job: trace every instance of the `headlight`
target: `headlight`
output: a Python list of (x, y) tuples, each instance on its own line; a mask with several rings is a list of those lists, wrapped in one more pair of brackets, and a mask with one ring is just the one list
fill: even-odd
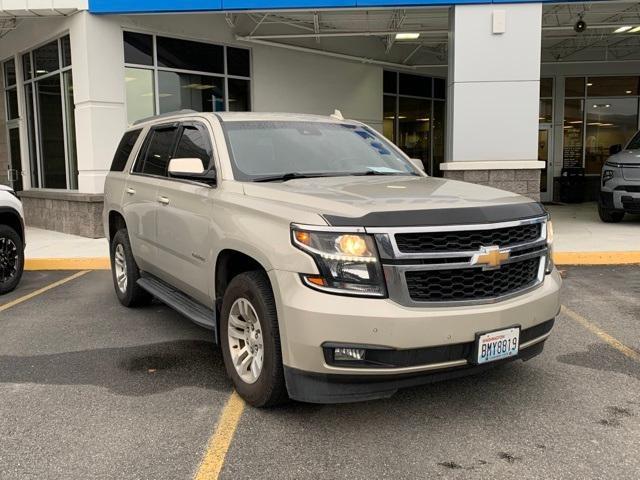
[(326, 292), (349, 295), (383, 297), (387, 296), (382, 271), (373, 237), (360, 233), (316, 231), (292, 226), (292, 241), (294, 245), (313, 257), (318, 267), (320, 274), (302, 274), (303, 282), (309, 287)]
[(546, 267), (546, 273), (549, 274), (552, 272), (554, 266), (553, 259), (553, 224), (549, 219), (546, 223), (546, 236), (548, 252)]
[(602, 184), (603, 186), (614, 177), (614, 171), (612, 170), (604, 170), (602, 176)]

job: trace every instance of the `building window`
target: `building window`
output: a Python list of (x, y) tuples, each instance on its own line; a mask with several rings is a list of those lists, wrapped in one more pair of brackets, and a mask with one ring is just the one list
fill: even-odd
[(19, 119), (18, 104), (18, 100), (16, 76), (16, 66), (14, 58), (3, 63), (3, 70), (5, 90), (6, 120), (9, 121)]
[(140, 33), (124, 31), (123, 35), (124, 49), (126, 96), (128, 122), (132, 123), (144, 117), (185, 109), (208, 112), (223, 111), (251, 111), (250, 51), (246, 49)]
[(78, 180), (75, 129), (75, 109), (71, 65), (70, 39), (68, 35), (26, 53), (22, 57), (25, 99), (25, 108), (28, 136), (30, 170), (32, 188), (78, 189)]
[(422, 160), (428, 174), (439, 176), (440, 172), (439, 165), (444, 161), (445, 103), (446, 82), (444, 79), (389, 71), (383, 71), (383, 134), (389, 139), (398, 145), (408, 156)]
[(563, 167), (584, 167), (586, 174), (599, 175), (603, 165), (609, 155), (609, 149), (614, 145), (626, 143), (638, 129), (638, 120), (640, 89), (640, 76), (604, 76), (602, 77), (571, 77), (565, 79), (564, 137), (563, 152)]

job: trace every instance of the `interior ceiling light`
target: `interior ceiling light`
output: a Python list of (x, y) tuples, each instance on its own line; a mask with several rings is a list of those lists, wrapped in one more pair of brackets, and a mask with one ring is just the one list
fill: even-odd
[(398, 40), (414, 40), (419, 38), (420, 37), (420, 33), (415, 33), (404, 32), (400, 33), (396, 33), (395, 35), (395, 39)]
[(634, 27), (630, 26), (622, 26), (618, 28), (612, 33), (623, 33), (628, 31), (632, 29)]
[(632, 29), (628, 31), (630, 32), (628, 33), (635, 33), (640, 32), (640, 26), (637, 26)]

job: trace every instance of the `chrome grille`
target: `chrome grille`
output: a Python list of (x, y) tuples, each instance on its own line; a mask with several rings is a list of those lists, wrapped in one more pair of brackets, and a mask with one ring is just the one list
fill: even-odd
[(490, 230), (464, 231), (421, 232), (409, 233), (395, 233), (395, 239), (399, 252), (406, 253), (438, 252), (455, 251), (476, 250), (483, 246), (494, 245), (505, 247), (534, 241), (540, 238), (542, 225), (538, 224), (521, 225)]
[(546, 216), (537, 218), (489, 224), (394, 228), (366, 228), (367, 232), (374, 233), (380, 254), (390, 298), (404, 306), (442, 306), (490, 303), (521, 294), (539, 286), (544, 279), (548, 249), (546, 241)]

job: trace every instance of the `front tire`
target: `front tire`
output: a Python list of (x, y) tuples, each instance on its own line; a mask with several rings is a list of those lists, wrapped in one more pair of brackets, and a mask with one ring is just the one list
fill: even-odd
[(0, 225), (0, 295), (13, 291), (17, 286), (22, 276), (24, 268), (24, 244), (18, 233), (12, 228), (6, 225)]
[(599, 203), (598, 206), (598, 210), (599, 216), (602, 221), (606, 223), (617, 223), (621, 222), (626, 212), (623, 211), (606, 208)]
[(220, 323), (220, 341), (226, 370), (240, 396), (255, 407), (268, 407), (283, 403), (288, 399), (284, 378), (278, 323), (275, 301), (269, 280), (266, 274), (260, 271), (252, 271), (240, 274), (231, 281), (224, 295)]
[(140, 287), (136, 282), (140, 277), (140, 272), (133, 255), (129, 239), (128, 232), (126, 229), (120, 229), (114, 236), (112, 241), (110, 250), (112, 277), (116, 294), (121, 304), (127, 307), (134, 307), (149, 305), (153, 299), (152, 295)]

